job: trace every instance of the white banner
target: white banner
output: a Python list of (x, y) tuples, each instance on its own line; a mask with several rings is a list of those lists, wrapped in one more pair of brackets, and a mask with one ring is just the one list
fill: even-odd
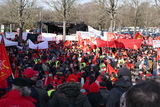
[(66, 40), (73, 41), (78, 41), (78, 40), (77, 36), (66, 36)]
[(101, 31), (95, 29), (90, 26), (88, 26), (88, 31), (92, 34), (90, 35), (94, 37), (97, 36), (101, 36)]
[(9, 38), (14, 39), (16, 34), (12, 32), (6, 32), (5, 35), (6, 33), (6, 38)]
[(27, 32), (23, 32), (22, 34), (22, 38), (23, 40), (27, 40), (27, 37), (28, 33)]
[(160, 40), (153, 40), (153, 47), (155, 48), (160, 47)]
[(44, 37), (52, 37), (56, 36), (56, 34), (50, 33), (42, 33), (41, 35)]
[(38, 40), (36, 41), (56, 41), (57, 37), (56, 39), (56, 34), (48, 33), (42, 33), (39, 37), (38, 35)]
[(34, 44), (30, 39), (28, 40), (29, 48), (34, 49), (47, 49), (48, 47), (48, 41), (45, 41), (38, 44)]
[[(18, 42), (7, 40), (9, 39), (4, 38), (4, 35), (3, 37), (5, 46), (7, 47), (8, 46), (18, 46)], [(2, 38), (2, 37), (1, 35), (0, 38), (0, 42)]]
[(90, 32), (78, 31), (76, 33), (77, 37), (78, 35), (82, 38), (85, 39), (90, 39), (91, 35), (91, 33)]

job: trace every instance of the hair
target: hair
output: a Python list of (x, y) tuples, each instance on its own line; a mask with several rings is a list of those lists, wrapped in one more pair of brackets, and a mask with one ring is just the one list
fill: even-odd
[(126, 106), (129, 107), (159, 107), (160, 103), (160, 84), (154, 80), (145, 80), (147, 81), (142, 81), (138, 83), (134, 86), (129, 89), (126, 93)]
[(14, 89), (20, 92), (20, 95), (25, 96), (29, 96), (31, 92), (31, 90), (26, 86), (20, 86), (12, 85), (12, 89)]

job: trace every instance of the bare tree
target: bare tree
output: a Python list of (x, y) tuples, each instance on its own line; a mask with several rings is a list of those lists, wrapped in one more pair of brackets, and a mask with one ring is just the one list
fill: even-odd
[(110, 32), (113, 32), (115, 25), (114, 27), (115, 23), (115, 17), (118, 7), (118, 0), (108, 0), (106, 4), (106, 9), (110, 16)]
[(139, 18), (142, 14), (141, 12), (140, 14), (140, 6), (141, 0), (131, 0), (132, 5), (134, 10), (134, 31), (133, 36), (136, 32), (137, 24), (138, 24)]
[(62, 21), (63, 19), (63, 41), (65, 41), (66, 37), (66, 27), (67, 19), (68, 21), (71, 15), (71, 12), (73, 8), (75, 5), (76, 0), (53, 0), (50, 2), (49, 2), (46, 0), (45, 0), (45, 4), (46, 3), (58, 13), (57, 17), (58, 16)]
[(157, 7), (159, 11), (160, 9), (160, 0), (155, 0), (156, 7)]
[(99, 26), (99, 30), (102, 30), (102, 28), (105, 22), (104, 22), (107, 15), (106, 8), (106, 0), (94, 0), (96, 7), (95, 5), (96, 11), (93, 12), (97, 12), (94, 14), (98, 17), (96, 17), (98, 26)]
[[(19, 32), (19, 39), (20, 37), (19, 42), (23, 41), (22, 40), (22, 37), (23, 29), (25, 22), (25, 20), (29, 18), (30, 16), (29, 12), (30, 14), (31, 12), (31, 11), (34, 7), (34, 5), (36, 1), (37, 0), (31, 0), (33, 1), (27, 0), (14, 0), (17, 5), (18, 10), (19, 24), (20, 31)], [(28, 14), (28, 16), (24, 15), (27, 14)]]

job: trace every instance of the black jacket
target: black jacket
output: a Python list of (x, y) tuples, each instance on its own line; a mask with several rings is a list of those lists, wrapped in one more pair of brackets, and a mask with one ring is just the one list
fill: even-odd
[(81, 86), (81, 84), (80, 83), (72, 82), (68, 82), (70, 83), (65, 83), (61, 84), (58, 88), (58, 91), (57, 91), (49, 102), (48, 105), (48, 107), (70, 107), (72, 105), (73, 105), (72, 107), (91, 107), (91, 106), (85, 94), (84, 94), (80, 92)]
[(87, 96), (90, 103), (92, 107), (105, 107), (106, 101), (105, 97), (104, 99), (103, 96), (99, 93), (89, 93)]
[(120, 78), (116, 81), (115, 86), (113, 89), (112, 88), (109, 94), (109, 97), (107, 102), (106, 107), (119, 107), (120, 105), (120, 100), (121, 96), (124, 92), (128, 90), (128, 88), (132, 85), (131, 78), (129, 76), (125, 76)]

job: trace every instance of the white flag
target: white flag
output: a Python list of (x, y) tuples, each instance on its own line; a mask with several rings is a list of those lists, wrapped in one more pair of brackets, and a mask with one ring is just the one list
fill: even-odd
[(29, 38), (28, 40), (29, 48), (33, 49), (37, 49), (37, 45), (35, 45)]
[(48, 47), (48, 41), (47, 40), (38, 44), (36, 44), (38, 47), (38, 49), (47, 49)]

